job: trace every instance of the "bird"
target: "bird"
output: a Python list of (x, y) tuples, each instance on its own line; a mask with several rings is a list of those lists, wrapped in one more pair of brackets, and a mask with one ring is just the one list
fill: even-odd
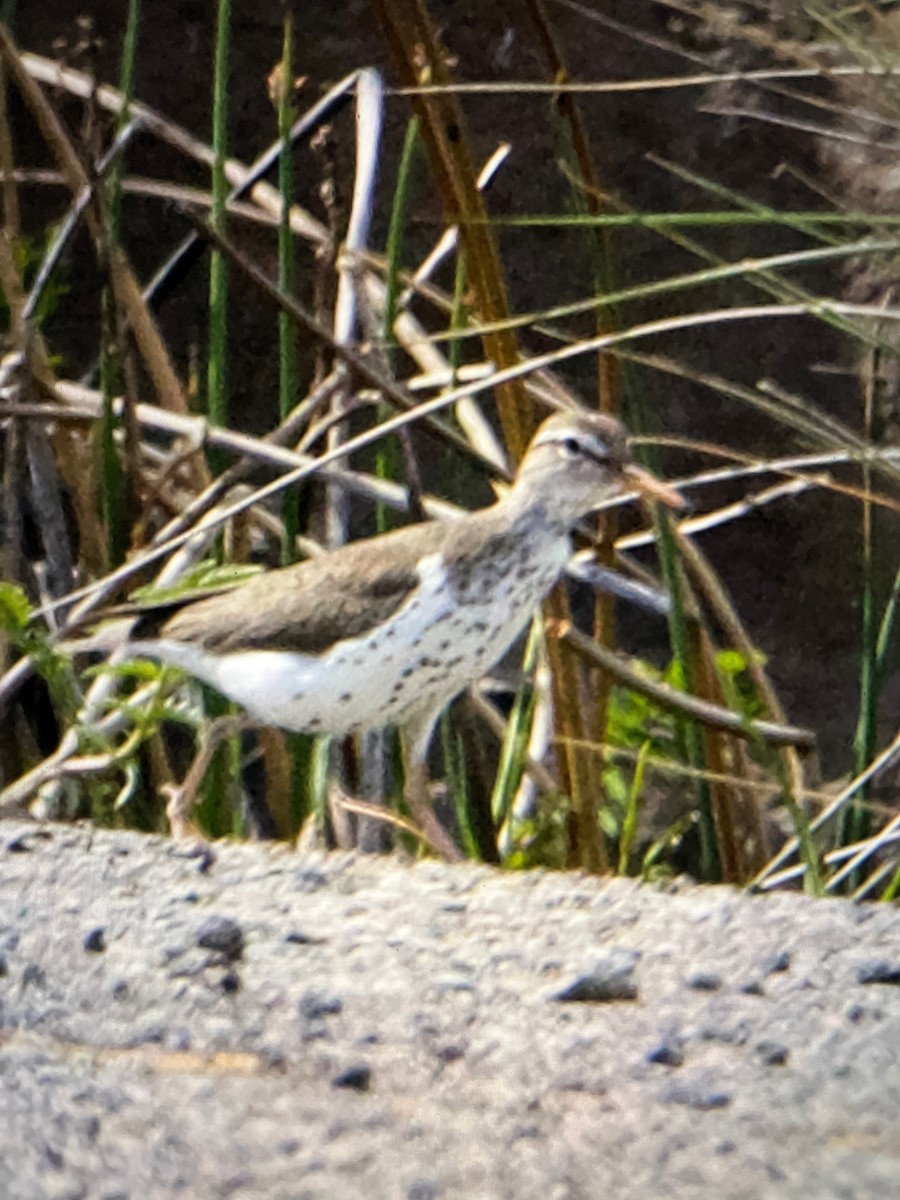
[[(461, 857), (456, 844), (434, 815), (428, 796), (427, 752), (437, 720), (451, 700), (501, 659), (565, 569), (572, 555), (571, 534), (576, 523), (618, 494), (633, 490), (677, 508), (682, 504), (676, 491), (639, 466), (632, 457), (625, 428), (610, 415), (568, 409), (546, 418), (532, 437), (511, 485), (491, 506), (456, 517), (422, 522), (335, 548), (299, 563), (267, 571), (229, 591), (139, 609), (124, 649), (128, 658), (151, 658), (180, 668), (236, 703), (253, 724), (312, 734), (348, 735), (393, 725), (400, 731), (407, 805), (429, 843), (446, 858)], [(189, 828), (189, 811), (217, 739), (210, 737), (181, 788), (174, 789), (166, 811), (174, 834)]]

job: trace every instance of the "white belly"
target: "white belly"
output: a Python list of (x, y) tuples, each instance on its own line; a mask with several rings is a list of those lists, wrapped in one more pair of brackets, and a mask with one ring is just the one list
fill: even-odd
[(422, 562), (422, 585), (385, 626), (318, 656), (282, 651), (252, 650), (215, 656), (191, 645), (168, 639), (134, 644), (135, 652), (176, 665), (216, 688), (262, 723), (300, 732), (340, 734), (405, 722), (413, 716), (434, 718), (450, 700), (503, 656), (556, 576), (552, 566), (522, 582), (502, 580), (484, 602), (459, 608), (454, 603), (439, 556), (434, 556)]

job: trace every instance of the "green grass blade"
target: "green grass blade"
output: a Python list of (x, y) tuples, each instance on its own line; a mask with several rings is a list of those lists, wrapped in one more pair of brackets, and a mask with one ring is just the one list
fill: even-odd
[[(128, 480), (114, 439), (120, 423), (113, 412), (113, 400), (123, 387), (122, 365), (119, 361), (115, 305), (107, 285), (101, 295), (100, 385), (103, 398), (103, 410), (99, 431), (100, 453), (100, 504), (107, 544), (109, 564), (115, 566), (124, 561), (129, 541)], [(133, 96), (141, 0), (129, 0), (120, 76), (122, 103), (116, 127), (120, 131), (128, 124)], [(122, 183), (126, 150), (122, 150), (111, 165), (106, 185), (107, 207), (107, 234), (110, 244), (117, 244), (120, 239)]]
[[(290, 133), (296, 115), (293, 100), (293, 49), (294, 29), (292, 11), (286, 6), (284, 16), (281, 67), (281, 84), (278, 94), (278, 128), (281, 146), (278, 164), (278, 177), (281, 207), (278, 235), (278, 286), (287, 294), (294, 294), (294, 244), (290, 221), (294, 190), (292, 151)], [(294, 408), (297, 394), (297, 345), (296, 328), (288, 313), (280, 308), (278, 315), (279, 373), (279, 415), (283, 422)], [(289, 492), (282, 499), (282, 516), (285, 532), (282, 548), (282, 561), (285, 566), (294, 561), (296, 540), (299, 529), (298, 499), (295, 493)]]
[[(681, 684), (689, 693), (696, 694), (690, 633), (685, 609), (681, 570), (677, 548), (669, 526), (667, 516), (659, 511), (660, 506), (656, 505), (656, 526), (658, 534), (658, 550), (663, 577), (671, 602), (668, 621), (672, 653)], [(700, 729), (695, 721), (679, 718), (676, 724), (676, 734), (681, 746), (682, 757), (698, 772), (695, 779), (700, 850), (700, 875), (704, 881), (714, 881), (720, 878), (720, 866), (709, 785), (700, 773), (706, 765)]]
[[(402, 282), (401, 276), (406, 218), (416, 152), (419, 145), (419, 122), (413, 117), (407, 125), (394, 193), (386, 247), (386, 292), (383, 327), (386, 360), (393, 375), (396, 343), (394, 328)], [(376, 474), (378, 478), (392, 480), (398, 476), (398, 447), (396, 438), (392, 437), (381, 441), (376, 457)], [(376, 506), (376, 523), (379, 532), (387, 532), (395, 523), (392, 513), (383, 505)]]
[[(227, 185), (225, 172), (228, 123), (228, 71), (231, 13), (231, 0), (218, 0), (214, 58), (213, 115), (213, 139), (214, 161), (212, 176), (212, 203), (210, 213), (210, 225), (216, 231), (225, 232)], [(228, 424), (228, 403), (226, 370), (228, 269), (227, 260), (219, 250), (213, 249), (210, 259), (209, 315), (209, 337), (207, 383), (207, 413), (213, 424), (223, 425)], [(224, 468), (223, 456), (212, 454), (210, 463), (215, 471)]]
[(648, 739), (640, 747), (627, 799), (619, 843), (618, 874), (623, 875), (628, 874), (631, 855), (638, 830), (640, 799), (642, 794), (644, 777), (647, 761), (652, 749), (652, 742)]
[(464, 851), (467, 857), (476, 861), (481, 858), (475, 826), (472, 818), (465, 747), (463, 738), (454, 730), (451, 716), (446, 712), (440, 722), (441, 737), (447, 786), (453, 805)]
[(491, 798), (491, 810), (495, 826), (499, 831), (498, 842), (501, 846), (508, 840), (507, 825), (510, 819), (513, 802), (525, 769), (536, 700), (536, 695), (531, 680), (542, 635), (543, 626), (541, 620), (535, 620), (531, 626), (523, 660), (524, 683), (517, 692), (507, 724)]

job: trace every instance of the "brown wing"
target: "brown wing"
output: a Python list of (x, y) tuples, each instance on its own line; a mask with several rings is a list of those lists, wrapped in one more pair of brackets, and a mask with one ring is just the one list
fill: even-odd
[(271, 571), (227, 592), (181, 605), (167, 604), (142, 616), (131, 635), (133, 639), (171, 637), (219, 654), (257, 649), (288, 649), (307, 654), (321, 654), (338, 640), (363, 635), (397, 611), (420, 582), (416, 567), (422, 557), (443, 547), (448, 527), (444, 522), (429, 522), (354, 543), (296, 565)]

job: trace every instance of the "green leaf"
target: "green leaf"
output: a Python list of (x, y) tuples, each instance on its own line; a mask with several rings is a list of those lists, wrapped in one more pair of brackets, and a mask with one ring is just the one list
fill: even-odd
[(25, 630), (32, 612), (32, 607), (23, 589), (17, 585), (9, 583), (0, 583), (0, 627), (11, 635), (20, 634)]
[(135, 589), (129, 597), (142, 606), (156, 606), (190, 598), (195, 593), (204, 595), (212, 591), (225, 591), (233, 589), (262, 573), (263, 569), (259, 564), (229, 564), (221, 565), (211, 560), (205, 560), (181, 579), (178, 584), (170, 587), (161, 587), (149, 585)]

